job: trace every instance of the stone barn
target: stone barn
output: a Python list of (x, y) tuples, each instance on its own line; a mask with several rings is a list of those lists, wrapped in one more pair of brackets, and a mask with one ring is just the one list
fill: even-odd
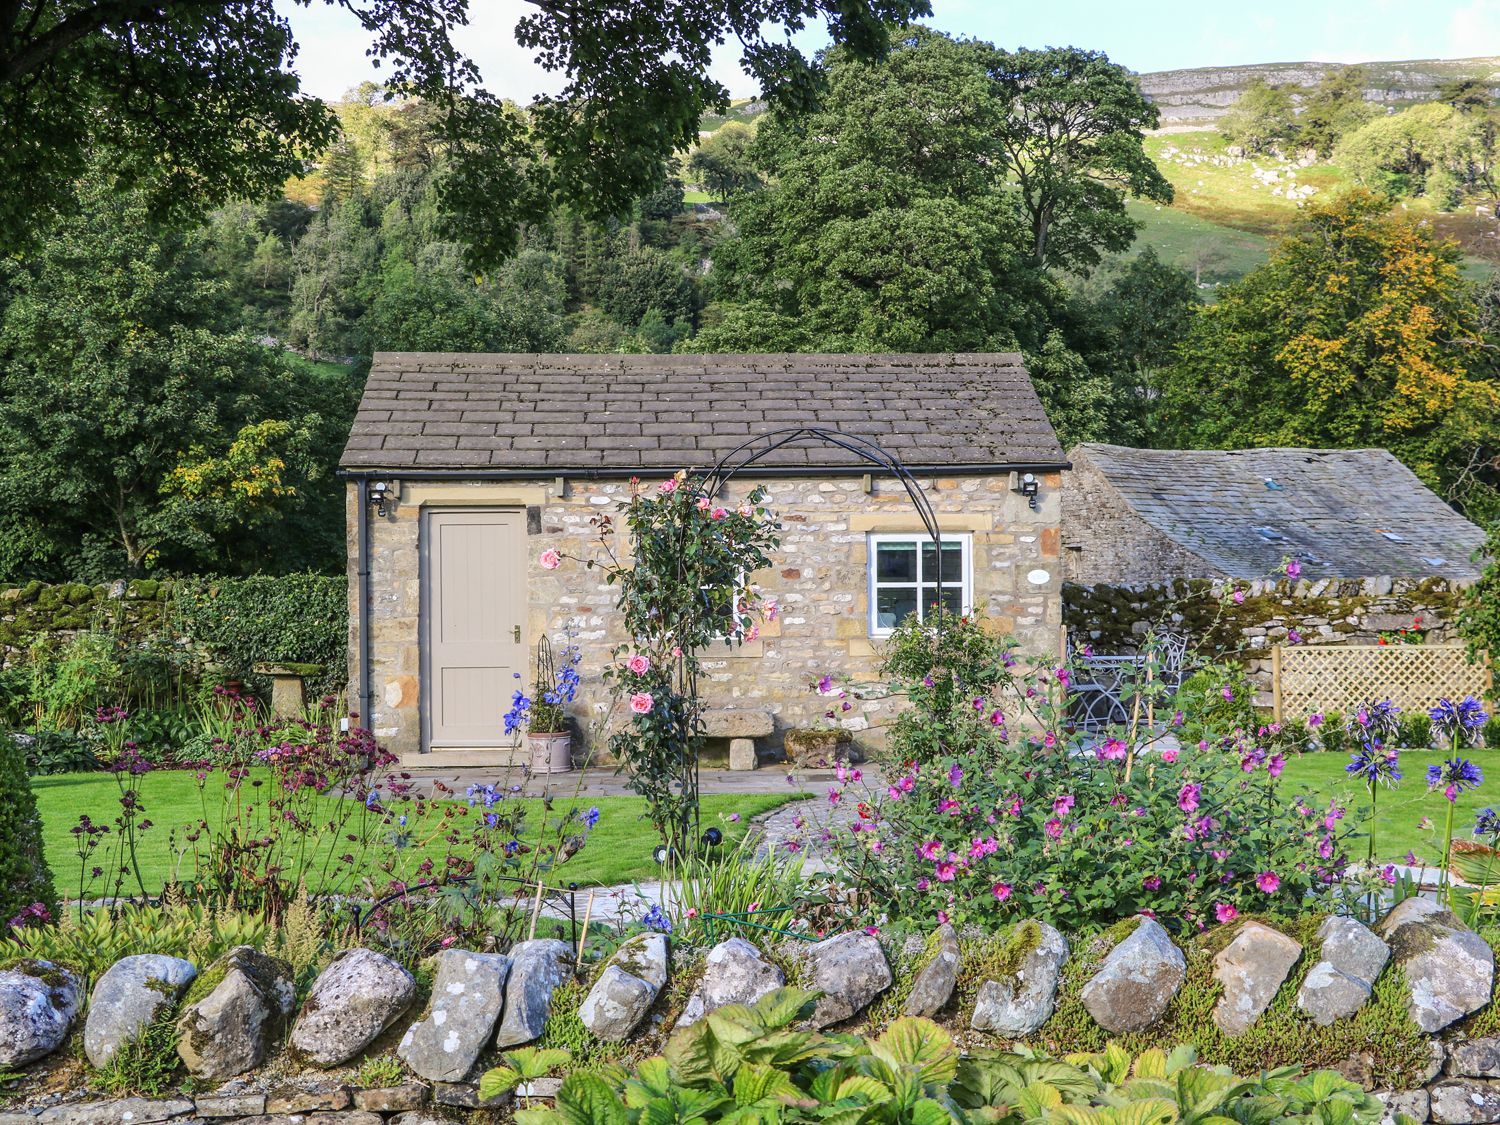
[[(874, 675), (883, 642), (899, 620), (938, 597), (966, 611), (976, 609), (1034, 653), (1057, 653), (1061, 634), (1061, 497), (1066, 460), (1018, 355), (486, 355), (382, 353), (376, 356), (341, 465), (347, 479), (352, 673), (357, 710), (388, 747), (420, 764), (478, 766), (510, 762), (514, 743), (500, 722), (519, 675), (529, 684), (537, 639), (575, 637), (582, 650), (583, 689), (574, 710), (577, 755), (598, 750), (613, 704), (599, 674), (620, 634), (611, 590), (581, 566), (545, 571), (537, 559), (549, 547), (577, 557), (593, 550), (593, 517), (628, 497), (632, 478), (654, 481), (681, 469), (704, 470), (754, 435), (810, 425), (870, 439), (897, 457), (917, 477), (938, 517), (942, 534), (942, 589), (932, 583), (936, 553), (906, 492), (895, 477), (835, 446), (807, 443), (781, 449), (730, 481), (730, 502), (763, 484), (785, 531), (776, 566), (751, 579), (781, 610), (756, 641), (709, 661), (703, 688), (709, 707), (766, 715), (762, 752), (774, 752), (784, 731), (816, 722), (828, 705), (811, 687), (824, 674)], [(856, 709), (846, 724), (858, 731), (866, 720)]]

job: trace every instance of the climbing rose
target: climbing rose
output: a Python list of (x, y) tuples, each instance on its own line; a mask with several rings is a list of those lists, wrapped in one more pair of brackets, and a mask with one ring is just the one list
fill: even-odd
[(679, 482), (673, 477), (663, 481), (658, 484), (658, 490), (663, 494), (670, 494), (676, 491)]
[(560, 565), (562, 560), (560, 554), (554, 549), (548, 549), (542, 553), (539, 559), (539, 563), (544, 569), (551, 570), (557, 569)]
[(652, 694), (647, 692), (639, 692), (631, 695), (630, 705), (633, 712), (637, 714), (646, 714), (650, 712), (655, 704)]
[(727, 510), (721, 506), (716, 506), (711, 510), (710, 515), (713, 520), (724, 520), (727, 516)]
[(643, 675), (649, 671), (650, 665), (649, 659), (644, 654), (635, 654), (628, 659), (627, 664), (629, 671), (636, 675)]

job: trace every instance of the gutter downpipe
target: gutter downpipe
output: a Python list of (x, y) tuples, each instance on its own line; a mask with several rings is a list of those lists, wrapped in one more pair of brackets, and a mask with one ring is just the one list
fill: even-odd
[(357, 493), (357, 617), (359, 676), (358, 696), (360, 725), (369, 730), (373, 730), (373, 693), (370, 660), (369, 620), (370, 616), (370, 582), (368, 486), (369, 478), (359, 475), (355, 478)]

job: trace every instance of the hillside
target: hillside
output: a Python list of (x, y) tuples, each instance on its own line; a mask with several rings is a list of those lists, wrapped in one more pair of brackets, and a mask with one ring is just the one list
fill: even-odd
[[(1273, 85), (1314, 86), (1326, 72), (1341, 69), (1347, 64), (1298, 62), (1198, 68), (1147, 73), (1140, 76), (1141, 89), (1160, 107), (1163, 129), (1203, 126), (1222, 116), (1256, 76)], [(1366, 99), (1392, 106), (1430, 100), (1442, 82), (1460, 78), (1476, 78), (1489, 83), (1491, 96), (1500, 97), (1500, 55), (1459, 59), (1417, 60), (1361, 63), (1367, 73)]]

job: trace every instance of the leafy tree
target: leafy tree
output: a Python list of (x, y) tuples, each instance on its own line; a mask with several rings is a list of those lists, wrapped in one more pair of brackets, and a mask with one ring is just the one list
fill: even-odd
[(337, 141), (327, 152), (321, 166), (325, 199), (330, 201), (357, 198), (363, 195), (365, 187), (365, 158), (356, 142), (347, 136)]
[(1079, 442), (1107, 440), (1110, 436), (1110, 412), (1111, 390), (1108, 377), (1092, 371), (1082, 357), (1069, 348), (1061, 332), (1055, 329), (1049, 332), (1040, 350), (1026, 353), (1027, 368), (1048, 416), (1064, 448)]
[(1311, 93), (1304, 99), (1298, 124), (1300, 141), (1317, 152), (1320, 157), (1327, 158), (1342, 137), (1374, 116), (1377, 111), (1365, 99), (1364, 93), (1368, 77), (1366, 70), (1358, 65), (1327, 69)]
[[(1458, 628), (1467, 645), (1471, 660), (1488, 662), (1492, 668), (1500, 658), (1500, 520), (1489, 526), (1486, 542), (1480, 553), (1483, 568), (1479, 580), (1465, 590), (1457, 616)], [(1500, 698), (1500, 691), (1493, 682), (1488, 696), (1492, 699)]]
[(1161, 371), (1175, 361), (1178, 348), (1190, 330), (1201, 305), (1196, 284), (1187, 273), (1163, 262), (1150, 246), (1115, 271), (1095, 296), (1079, 298), (1073, 313), (1078, 322), (1072, 333), (1075, 346), (1091, 370), (1103, 373), (1109, 385), (1104, 439), (1120, 444), (1149, 445), (1154, 440)]
[(654, 309), (668, 321), (691, 321), (695, 312), (695, 296), (692, 284), (680, 265), (663, 251), (650, 247), (640, 247), (609, 259), (600, 278), (599, 301), (604, 310), (617, 321), (629, 327), (637, 326), (649, 311)]
[(689, 159), (688, 170), (707, 193), (717, 200), (727, 200), (737, 193), (762, 187), (762, 180), (751, 157), (751, 149), (756, 132), (751, 125), (730, 120), (698, 145)]
[(1241, 95), (1220, 121), (1219, 130), (1225, 139), (1251, 153), (1262, 153), (1295, 140), (1299, 132), (1292, 90), (1285, 86), (1272, 86), (1257, 76), (1250, 79)]
[(1144, 149), (1144, 131), (1158, 125), (1158, 110), (1142, 93), (1130, 73), (1100, 53), (1070, 47), (1041, 50), (990, 51), (989, 70), (1007, 110), (1000, 139), (1007, 169), (1019, 187), (1021, 202), (1031, 230), (1030, 251), (1037, 265), (1077, 271), (1098, 265), (1104, 252), (1119, 252), (1131, 245), (1137, 226), (1125, 210), (1126, 195), (1170, 204), (1174, 192)]
[(531, 250), (506, 266), (495, 284), (474, 278), (465, 269), (460, 246), (435, 242), (424, 247), (416, 264), (397, 260), (386, 270), (377, 295), (361, 326), (367, 354), (379, 350), (506, 352), (554, 351), (562, 344), (561, 276), (545, 254)]
[(377, 261), (378, 246), (374, 231), (365, 224), (365, 208), (360, 201), (350, 199), (328, 207), (296, 245), (292, 254), (292, 281), (288, 330), (290, 343), (314, 357), (359, 355), (361, 340), (358, 324), (373, 298), (372, 287), (379, 276)]
[(1337, 149), (1337, 160), (1360, 185), (1401, 195), (1427, 195), (1445, 207), (1455, 202), (1475, 156), (1476, 122), (1447, 104), (1433, 103), (1415, 106), (1391, 116), (1378, 117), (1346, 136)]
[[(728, 107), (727, 89), (709, 73), (713, 46), (732, 36), (743, 45), (743, 63), (775, 105), (805, 111), (819, 92), (816, 68), (782, 33), (824, 19), (833, 38), (860, 58), (878, 57), (888, 46), (890, 27), (930, 13), (928, 0), (678, 0), (610, 8), (579, 20), (574, 4), (537, 0), (515, 27), (518, 42), (567, 79), (558, 95), (536, 99), (524, 120), (478, 88), (478, 70), (453, 46), (451, 31), (468, 21), (468, 0), (324, 0), (352, 11), (373, 38), (371, 53), (387, 67), (387, 90), (421, 98), (438, 106), (450, 162), (444, 190), (452, 212), (479, 256), (493, 258), (515, 249), (521, 221), (541, 215), (557, 200), (571, 201), (593, 218), (620, 214), (660, 182), (662, 168), (675, 150), (693, 144), (704, 110)], [(301, 95), (292, 64), (296, 49), (287, 20), (266, 0), (13, 0), (0, 7), (0, 183), (0, 252), (37, 236), (36, 217), (65, 208), (92, 151), (107, 145), (117, 183), (143, 185), (156, 213), (186, 213), (239, 196), (264, 198), (334, 139), (335, 117), (326, 104)]]
[(1388, 199), (1353, 189), (1337, 199), (1310, 206), (1300, 231), (1280, 242), (1269, 262), (1220, 292), (1219, 301), (1198, 314), (1174, 364), (1163, 372), (1162, 439), (1188, 448), (1228, 448), (1261, 445), (1390, 448), (1429, 485), (1447, 491), (1478, 449), (1492, 447), (1500, 418), (1500, 377), (1480, 334), (1479, 311), (1460, 273), (1457, 247), (1435, 240), (1411, 218), (1393, 212)]
[(922, 30), (909, 34), (883, 65), (872, 68), (836, 51), (830, 59), (828, 92), (822, 110), (802, 120), (774, 112), (760, 122), (754, 156), (768, 178), (765, 189), (737, 197), (732, 206), (735, 234), (717, 245), (709, 283), (721, 308), (691, 345), (695, 350), (973, 350), (1042, 342), (1036, 298), (1042, 279), (1028, 277), (1027, 234), (1015, 192), (1008, 190), (999, 138), (1006, 126), (1006, 107), (985, 67), (992, 48)]
[(1481, 79), (1474, 77), (1448, 79), (1439, 85), (1437, 92), (1437, 101), (1466, 113), (1478, 112), (1488, 109), (1493, 101), (1488, 84)]
[[(336, 445), (351, 418), (355, 394), (348, 381), (307, 377), (282, 356), (231, 330), (235, 311), (226, 286), (206, 275), (196, 234), (151, 222), (145, 198), (116, 192), (100, 175), (81, 187), (82, 212), (56, 226), (24, 269), (12, 266), (5, 280), (11, 296), (0, 318), (0, 529), (0, 572), (9, 577), (106, 577), (159, 566), (303, 566), (342, 537), (337, 483), (329, 479), (327, 449)], [(321, 506), (312, 522), (332, 526), (320, 535), (280, 538), (289, 514)]]

